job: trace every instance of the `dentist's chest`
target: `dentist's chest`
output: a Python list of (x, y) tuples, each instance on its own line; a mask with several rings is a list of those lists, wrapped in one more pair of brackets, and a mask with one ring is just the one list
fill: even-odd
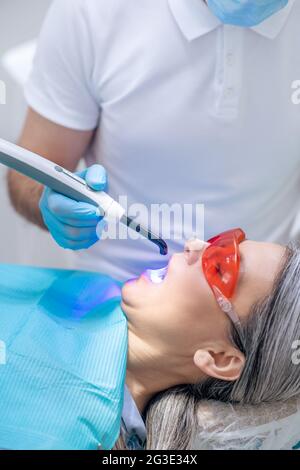
[[(99, 82), (98, 90), (102, 113), (100, 127), (94, 150), (99, 160), (105, 165), (117, 187), (122, 188), (124, 175), (134, 172), (138, 192), (145, 194), (145, 189), (155, 180), (157, 193), (162, 193), (165, 183), (192, 187), (201, 184), (208, 185), (216, 180), (216, 167), (220, 174), (227, 176), (229, 167), (239, 174), (257, 167), (272, 168), (273, 178), (281, 178), (298, 169), (300, 158), (300, 34), (293, 23), (272, 40), (254, 31), (228, 26), (223, 26), (191, 42), (181, 41), (166, 37), (164, 41), (150, 34), (144, 34), (141, 40), (125, 50), (117, 63), (107, 60), (104, 77)], [(261, 171), (262, 182), (267, 175)]]

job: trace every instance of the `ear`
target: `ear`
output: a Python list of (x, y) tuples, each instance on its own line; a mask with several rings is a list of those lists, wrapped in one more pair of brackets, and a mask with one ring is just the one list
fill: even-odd
[(245, 364), (245, 356), (237, 349), (233, 347), (225, 350), (214, 350), (213, 348), (201, 349), (197, 350), (194, 355), (194, 363), (202, 372), (211, 377), (227, 381), (236, 381), (240, 376)]

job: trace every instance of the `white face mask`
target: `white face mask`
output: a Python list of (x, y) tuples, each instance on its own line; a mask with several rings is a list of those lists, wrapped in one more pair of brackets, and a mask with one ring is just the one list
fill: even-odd
[(288, 4), (288, 0), (207, 0), (207, 5), (216, 16), (224, 23), (244, 27), (252, 27), (259, 24), (283, 8)]

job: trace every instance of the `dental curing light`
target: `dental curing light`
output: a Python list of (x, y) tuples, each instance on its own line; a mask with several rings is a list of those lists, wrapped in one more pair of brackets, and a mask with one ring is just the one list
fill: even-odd
[(101, 215), (107, 220), (113, 219), (119, 221), (126, 226), (140, 234), (159, 247), (160, 255), (167, 255), (168, 251), (168, 247), (165, 241), (128, 216), (125, 212), (124, 208), (106, 193), (102, 191), (96, 191), (89, 187), (85, 180), (60, 166), (40, 156), (18, 146), (1, 139), (0, 140), (0, 163), (38, 182), (63, 195), (73, 199), (79, 202), (85, 202), (93, 205), (99, 208)]

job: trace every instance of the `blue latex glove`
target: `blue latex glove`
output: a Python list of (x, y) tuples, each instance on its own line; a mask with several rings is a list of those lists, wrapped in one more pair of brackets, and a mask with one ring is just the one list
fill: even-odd
[[(82, 202), (78, 202), (49, 189), (45, 188), (40, 201), (39, 205), (45, 225), (46, 225), (55, 241), (62, 247), (66, 249), (76, 250), (87, 249), (98, 241), (105, 224), (105, 222), (100, 215), (100, 210), (96, 207), (90, 204)], [(107, 183), (107, 178), (105, 169), (100, 165), (94, 165), (76, 174), (85, 179), (88, 185), (95, 190), (101, 191), (106, 189)]]
[(244, 27), (252, 27), (259, 24), (283, 8), (288, 4), (288, 0), (207, 0), (207, 4), (214, 14), (224, 23)]

